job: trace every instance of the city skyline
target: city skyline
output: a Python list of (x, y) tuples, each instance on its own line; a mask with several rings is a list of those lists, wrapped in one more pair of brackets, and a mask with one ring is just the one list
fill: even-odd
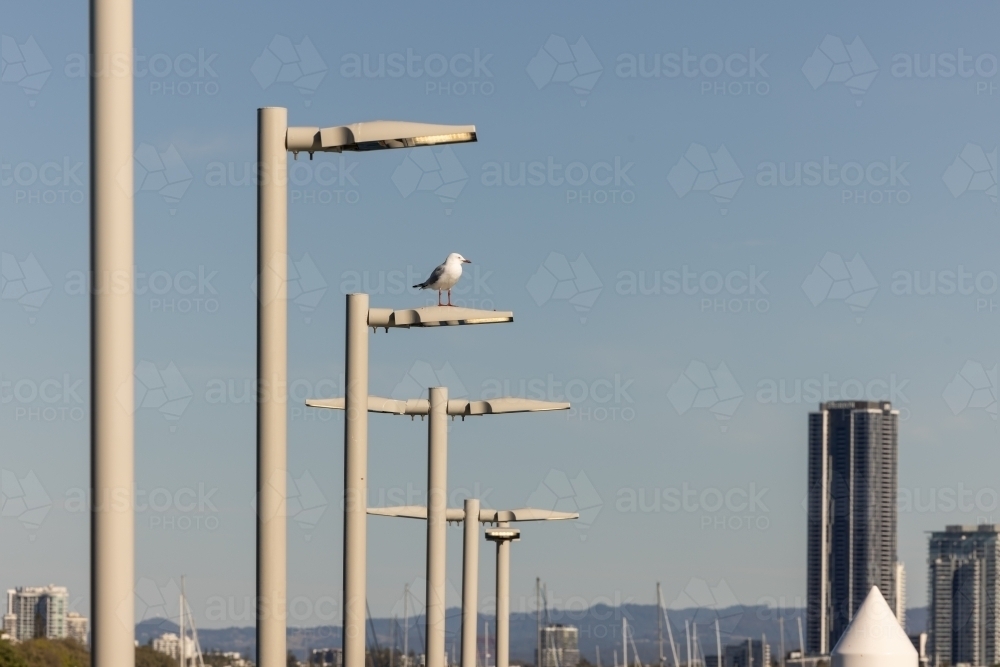
[[(927, 532), (1000, 520), (996, 410), (997, 233), (995, 104), (995, 7), (885, 6), (621, 8), (597, 3), (479, 7), (442, 19), (418, 6), (397, 7), (391, 22), (377, 6), (221, 2), (136, 3), (136, 152), (136, 621), (150, 617), (184, 572), (199, 628), (243, 624), (244, 600), (254, 592), (254, 114), (261, 105), (286, 105), (293, 124), (328, 124), (376, 117), (477, 124), (479, 142), (459, 149), (422, 148), (383, 155), (302, 155), (291, 164), (290, 222), (289, 587), (300, 626), (324, 626), (339, 613), (343, 422), (303, 407), (304, 398), (343, 395), (343, 294), (368, 290), (376, 307), (423, 306), (429, 297), (409, 290), (451, 251), (470, 257), (455, 303), (514, 311), (515, 322), (499, 331), (381, 333), (371, 338), (371, 394), (414, 399), (434, 384), (471, 399), (510, 394), (575, 404), (561, 418), (510, 417), (499, 432), (477, 419), (451, 431), (450, 507), (473, 495), (491, 507), (531, 506), (580, 512), (580, 520), (538, 529), (528, 525), (512, 560), (512, 596), (530, 601), (533, 577), (542, 575), (569, 605), (615, 599), (651, 603), (657, 579), (669, 604), (806, 606), (809, 444), (802, 424), (819, 403), (843, 400), (888, 401), (900, 414), (896, 560), (905, 563), (912, 607), (927, 606)], [(5, 585), (58, 581), (74, 593), (70, 607), (89, 614), (87, 267), (88, 169), (85, 7), (7, 3), (0, 104), (9, 123), (0, 140), (0, 320), (5, 336), (0, 356), (0, 555)], [(404, 420), (371, 420), (371, 505), (424, 503), (423, 440)], [(370, 521), (369, 598), (374, 615), (389, 616), (405, 584), (423, 581), (420, 522)], [(449, 607), (460, 600), (460, 530), (448, 532)], [(830, 74), (849, 50), (858, 75), (848, 84)], [(491, 557), (483, 556), (480, 588), (492, 590)]]

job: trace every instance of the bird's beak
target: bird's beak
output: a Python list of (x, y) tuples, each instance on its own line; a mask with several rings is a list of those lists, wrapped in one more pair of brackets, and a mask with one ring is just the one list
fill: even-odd
[(463, 258), (462, 262), (465, 263), (471, 263), (471, 261)]

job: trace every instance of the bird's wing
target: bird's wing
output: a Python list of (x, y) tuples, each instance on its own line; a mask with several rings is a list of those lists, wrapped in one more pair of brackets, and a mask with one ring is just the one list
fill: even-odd
[(443, 264), (436, 267), (432, 272), (430, 276), (425, 283), (426, 285), (430, 285), (435, 283), (440, 280), (443, 275), (444, 275), (447, 267)]

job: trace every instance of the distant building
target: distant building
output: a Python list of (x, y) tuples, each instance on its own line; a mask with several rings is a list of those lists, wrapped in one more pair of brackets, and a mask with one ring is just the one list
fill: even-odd
[(895, 582), (894, 604), (893, 611), (902, 628), (906, 630), (906, 582), (905, 567), (902, 562), (896, 562)]
[(343, 663), (343, 657), (342, 648), (318, 648), (310, 650), (309, 663), (312, 667), (342, 667)]
[(62, 639), (67, 637), (67, 628), (66, 623), (68, 600), (67, 588), (50, 585), (43, 587), (21, 587), (7, 591), (7, 612), (4, 617), (4, 630), (14, 641), (23, 641), (35, 638)]
[[(153, 639), (151, 644), (154, 651), (168, 655), (174, 660), (178, 660), (181, 653), (181, 637), (174, 633), (163, 633), (158, 637)], [(184, 652), (185, 658), (190, 659), (195, 657), (195, 652), (194, 641), (189, 637), (185, 643)]]
[(806, 651), (812, 655), (826, 655), (838, 641), (873, 586), (878, 586), (892, 609), (897, 609), (897, 525), (898, 429), (899, 413), (889, 402), (848, 400), (822, 403), (818, 411), (810, 413), (808, 431), (808, 479)]
[(66, 616), (66, 623), (67, 637), (75, 640), (81, 644), (86, 646), (88, 643), (88, 619), (75, 612), (69, 612)]
[(928, 572), (930, 606), (929, 610), (928, 655), (933, 665), (957, 665), (964, 662), (973, 665), (992, 665), (1000, 661), (1000, 580), (997, 569), (1000, 564), (1000, 525), (984, 524), (977, 526), (951, 525), (942, 532), (932, 532), (929, 542)]
[(578, 627), (560, 624), (551, 624), (541, 628), (541, 646), (542, 654), (540, 658), (536, 655), (536, 666), (541, 667), (577, 667), (580, 657), (578, 646)]
[(739, 643), (728, 646), (724, 649), (724, 667), (770, 667), (771, 663), (770, 649), (769, 645), (758, 640), (748, 639)]

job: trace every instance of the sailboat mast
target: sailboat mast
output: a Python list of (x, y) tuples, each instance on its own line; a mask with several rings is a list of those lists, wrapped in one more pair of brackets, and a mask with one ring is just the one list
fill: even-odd
[(185, 578), (183, 574), (181, 577), (181, 589), (179, 601), (179, 663), (180, 667), (186, 667), (186, 641), (185, 618)]
[(723, 663), (721, 640), (720, 626), (718, 618), (716, 618), (715, 623), (716, 644), (717, 652), (717, 665), (720, 667)]
[(623, 656), (622, 667), (628, 667), (628, 663), (627, 632), (627, 619), (623, 614), (622, 621), (622, 644)]
[(691, 656), (692, 646), (691, 641), (690, 622), (686, 618), (685, 623), (686, 645), (686, 660), (688, 667), (692, 666), (691, 665)]
[(541, 614), (541, 590), (540, 577), (536, 577), (536, 663), (536, 667), (542, 667), (542, 651)]
[(662, 605), (662, 598), (660, 582), (656, 582), (656, 590), (658, 611), (657, 616), (657, 628), (659, 660), (659, 667), (665, 667), (665, 658), (663, 642), (662, 614), (658, 612)]
[(409, 633), (408, 611), (409, 593), (409, 584), (404, 584), (404, 609), (403, 632), (403, 656), (402, 665), (405, 667), (409, 667), (408, 635)]

